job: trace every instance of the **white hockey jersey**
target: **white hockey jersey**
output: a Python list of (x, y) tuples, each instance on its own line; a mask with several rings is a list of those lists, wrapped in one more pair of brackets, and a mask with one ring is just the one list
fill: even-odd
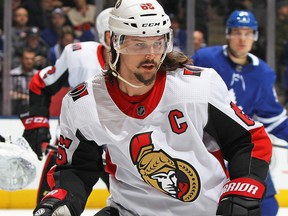
[(49, 107), (50, 103), (51, 96), (58, 92), (62, 87), (74, 87), (80, 83), (92, 77), (97, 74), (102, 73), (101, 71), (105, 64), (103, 54), (104, 47), (102, 44), (92, 41), (87, 42), (81, 42), (67, 45), (64, 49), (60, 57), (56, 62), (55, 66), (49, 66), (41, 70), (34, 76), (29, 84), (30, 100), (30, 106), (44, 106)]
[(149, 93), (142, 96), (129, 97), (119, 90), (118, 85), (109, 83), (103, 76), (99, 75), (78, 86), (64, 97), (60, 118), (61, 137), (58, 152), (57, 167), (53, 175), (54, 188), (64, 188), (82, 200), (82, 207), (84, 208), (87, 197), (97, 179), (97, 169), (100, 169), (101, 153), (100, 146), (108, 144), (107, 171), (111, 174), (110, 189), (111, 196), (109, 203), (120, 211), (120, 215), (167, 216), (215, 215), (219, 199), (223, 185), (227, 182), (228, 176), (223, 162), (223, 158), (229, 162), (230, 179), (254, 175), (265, 180), (271, 155), (271, 143), (261, 124), (250, 119), (233, 104), (229, 98), (226, 85), (213, 69), (209, 69), (193, 67), (189, 69), (185, 68), (170, 72), (158, 72), (155, 86)]

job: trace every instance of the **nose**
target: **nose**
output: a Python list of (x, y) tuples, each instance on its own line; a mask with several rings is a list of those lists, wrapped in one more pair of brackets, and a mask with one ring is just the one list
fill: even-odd
[(151, 53), (147, 53), (145, 56), (145, 58), (151, 60), (155, 58), (155, 56), (154, 52), (149, 52)]
[(154, 59), (155, 57), (155, 51), (153, 46), (151, 44), (147, 49), (146, 59)]
[(153, 53), (148, 53), (150, 54), (146, 54), (145, 57), (147, 59), (151, 60), (155, 58), (155, 54)]
[(243, 40), (242, 41), (247, 39), (247, 36), (243, 34), (241, 34), (239, 38), (241, 39), (239, 40)]

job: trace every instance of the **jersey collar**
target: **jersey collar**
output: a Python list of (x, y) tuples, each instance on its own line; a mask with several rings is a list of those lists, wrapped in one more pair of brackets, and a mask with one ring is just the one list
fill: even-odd
[[(253, 66), (258, 66), (260, 62), (259, 63), (259, 58), (252, 54), (253, 53), (248, 53), (248, 57), (250, 61), (248, 62), (251, 62)], [(222, 47), (223, 55), (224, 55), (228, 58), (229, 58), (227, 50), (228, 49), (228, 45), (223, 45)]]
[(122, 92), (119, 88), (117, 79), (114, 80), (114, 84), (112, 84), (106, 79), (106, 85), (109, 93), (112, 99), (119, 109), (124, 113), (129, 116), (134, 118), (143, 119), (153, 112), (159, 103), (162, 97), (165, 88), (166, 78), (166, 72), (162, 71), (158, 71), (154, 87), (150, 91), (143, 95), (139, 96), (129, 96)]

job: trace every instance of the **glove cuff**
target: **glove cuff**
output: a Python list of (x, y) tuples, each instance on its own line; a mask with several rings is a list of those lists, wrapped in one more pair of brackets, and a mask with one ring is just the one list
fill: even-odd
[(21, 119), (22, 123), (27, 131), (28, 130), (39, 128), (49, 128), (49, 119), (45, 117), (39, 116), (35, 117), (30, 117), (23, 119)]
[(64, 200), (66, 197), (68, 193), (66, 190), (58, 188), (59, 189), (55, 189), (49, 192), (41, 201), (43, 201), (50, 198), (55, 198), (60, 200)]
[(81, 215), (84, 209), (85, 205), (82, 205), (81, 201), (75, 196), (67, 191), (67, 190), (59, 188), (56, 188), (48, 193), (41, 201), (34, 211), (35, 212), (40, 211), (41, 208), (47, 208), (52, 210), (53, 212), (58, 210), (61, 211), (58, 208), (65, 205), (69, 209), (70, 215), (75, 216)]
[(37, 128), (41, 128), (46, 127), (44, 128), (49, 128), (49, 110), (45, 107), (29, 107), (25, 109), (19, 116), (26, 130), (29, 130)]
[(243, 178), (237, 178), (230, 181), (226, 183), (223, 187), (222, 195), (220, 197), (220, 202), (224, 197), (231, 196), (238, 196), (247, 197), (255, 199), (262, 199), (263, 196), (265, 191), (265, 185), (264, 185), (260, 182), (254, 179), (246, 177), (241, 177)]

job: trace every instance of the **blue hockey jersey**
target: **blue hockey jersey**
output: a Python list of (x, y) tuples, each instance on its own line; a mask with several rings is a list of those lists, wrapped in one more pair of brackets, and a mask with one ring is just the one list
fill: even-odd
[[(276, 78), (275, 72), (262, 60), (249, 52), (248, 57), (249, 62), (245, 65), (239, 65), (230, 60), (227, 53), (227, 45), (223, 46), (212, 46), (199, 49), (192, 58), (194, 65), (204, 67), (212, 68), (216, 70), (225, 82), (229, 90), (231, 99), (250, 117), (262, 122), (267, 132), (272, 134), (281, 139), (288, 141), (288, 121), (286, 111), (278, 101), (274, 86)], [(266, 197), (276, 194), (276, 191), (272, 182), (270, 174), (268, 174), (266, 181), (267, 186)]]
[(274, 86), (276, 78), (275, 72), (262, 60), (250, 53), (248, 54), (250, 62), (243, 66), (233, 62), (228, 58), (227, 49), (227, 45), (223, 46), (211, 46), (198, 50), (192, 58), (194, 65), (204, 67), (212, 68), (217, 71), (225, 82), (231, 95), (231, 99), (249, 116), (263, 123), (267, 132), (272, 134), (281, 139), (288, 141), (288, 120), (286, 111), (278, 101)]

